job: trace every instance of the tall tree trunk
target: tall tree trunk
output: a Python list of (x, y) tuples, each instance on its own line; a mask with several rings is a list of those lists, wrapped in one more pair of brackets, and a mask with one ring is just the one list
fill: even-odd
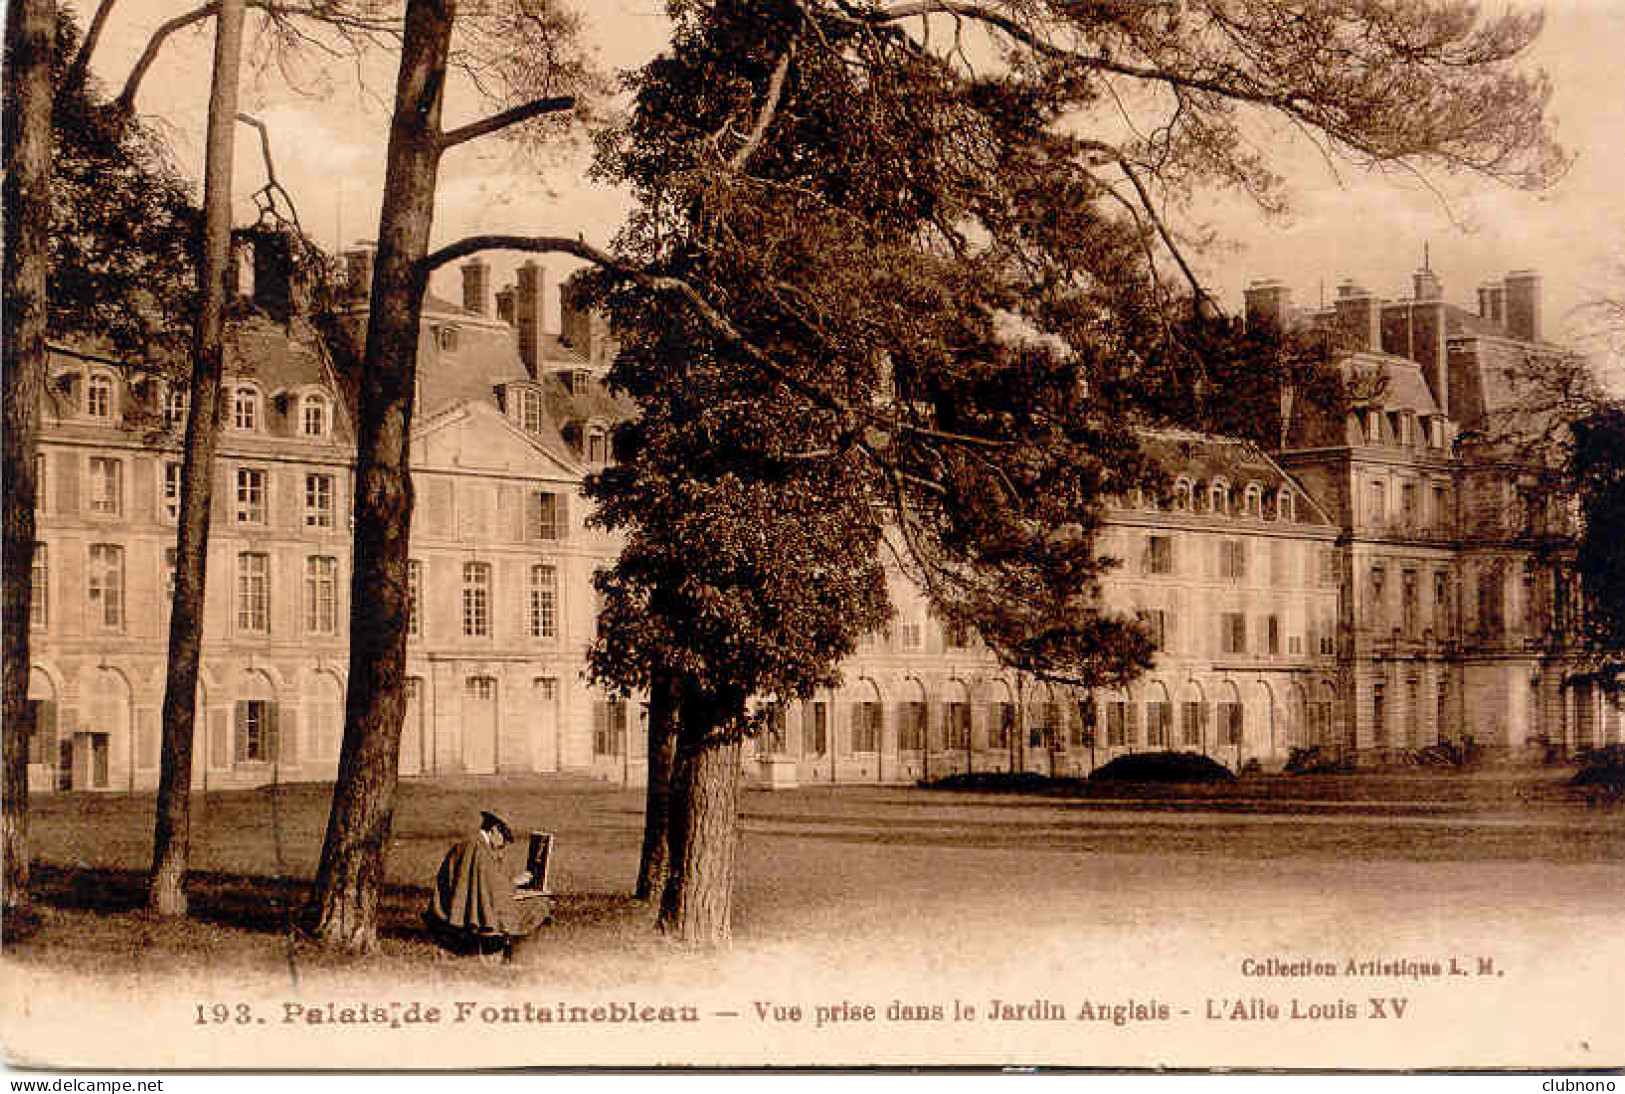
[(744, 719), (743, 695), (716, 702), (686, 696), (681, 707), (670, 814), (670, 869), (657, 922), (658, 930), (685, 943), (710, 946), (725, 945), (731, 940), (731, 906), (736, 862), (742, 743), (738, 730)]
[(175, 590), (171, 614), (163, 714), (163, 737), (148, 904), (160, 916), (181, 916), (188, 910), (184, 882), (189, 866), (190, 800), (214, 462), (219, 426), (227, 268), (231, 258), (231, 196), (244, 7), (243, 0), (221, 0), (217, 21), (209, 111), (204, 190), (204, 254), (199, 276), (202, 305), (193, 331), (193, 360), (178, 527)]
[[(0, 609), (0, 666), (3, 670), (4, 772), (0, 816), (4, 848), (3, 907), (5, 928), (15, 928), (30, 912), (27, 766), (32, 723), (27, 695), (30, 666), (30, 616), (35, 525), (39, 408), (45, 373), (52, 151), (52, 68), (57, 10), (51, 0), (11, 0), (7, 11), (4, 45), (4, 187), (3, 342), (0, 346), (4, 407), (4, 426), (0, 470), (3, 475), (3, 605)], [(12, 929), (4, 929), (4, 938), (15, 937)]]
[(651, 684), (644, 835), (635, 893), (637, 899), (647, 901), (657, 899), (662, 892), (668, 876), (670, 863), (669, 840), (673, 765), (676, 752), (678, 724), (677, 691), (674, 680), (665, 674), (657, 674)]
[(3, 329), (3, 391), (5, 395), (5, 433), (0, 468), (3, 478), (5, 590), (0, 610), (5, 726), (5, 776), (0, 819), (5, 845), (5, 888), (0, 889), (6, 928), (15, 928), (29, 913), (28, 870), (28, 744), (34, 725), (28, 703), (28, 625), (34, 573), (34, 458), (39, 452), (39, 402), (45, 378), (45, 291), (50, 266), (50, 106), (54, 89), (49, 80), (58, 14), (50, 0), (12, 0), (5, 21), (5, 322)]
[(422, 264), (431, 231), (441, 143), (442, 90), (455, 7), (451, 0), (411, 0), (407, 12), (391, 130), (366, 344), (360, 382), (349, 666), (345, 727), (335, 789), (320, 863), (307, 914), (312, 933), (333, 948), (364, 953), (376, 947), (378, 902), (397, 786), (408, 614), (408, 544), (413, 503), (409, 441), (421, 305), (427, 278)]

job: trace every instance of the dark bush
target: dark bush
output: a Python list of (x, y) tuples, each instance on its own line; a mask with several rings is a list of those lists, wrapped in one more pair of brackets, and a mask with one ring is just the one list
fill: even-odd
[(1233, 781), (1236, 777), (1230, 770), (1208, 757), (1193, 752), (1156, 752), (1132, 754), (1120, 757), (1095, 770), (1089, 777), (1091, 781), (1150, 782), (1204, 782)]
[(1578, 755), (1581, 767), (1572, 780), (1572, 785), (1588, 789), (1599, 798), (1610, 801), (1625, 800), (1625, 744), (1614, 744), (1598, 748), (1586, 749)]
[(1293, 748), (1284, 769), (1289, 774), (1336, 774), (1353, 772), (1354, 767), (1351, 759), (1341, 757), (1329, 750), (1316, 746), (1304, 748)]

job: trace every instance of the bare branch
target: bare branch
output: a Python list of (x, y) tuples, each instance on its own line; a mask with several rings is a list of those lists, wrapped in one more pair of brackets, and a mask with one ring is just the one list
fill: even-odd
[(100, 0), (89, 24), (79, 49), (65, 76), (63, 89), (72, 89), (82, 84), (88, 69), (90, 59), (98, 43), (107, 20), (118, 0)]
[(269, 186), (278, 187), (271, 150), (268, 130), (264, 123), (250, 115), (239, 112), (236, 116), (237, 120), (256, 129), (259, 133), (263, 158)]
[(440, 140), (440, 147), (444, 150), (544, 114), (555, 113), (573, 109), (577, 103), (574, 95), (539, 98), (444, 133)]

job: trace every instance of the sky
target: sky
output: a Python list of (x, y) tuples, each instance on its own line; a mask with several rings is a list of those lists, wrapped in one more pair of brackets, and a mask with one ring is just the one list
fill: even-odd
[[(1620, 0), (1548, 0), (1546, 29), (1528, 61), (1548, 71), (1555, 89), (1550, 113), (1559, 139), (1576, 157), (1572, 169), (1553, 188), (1529, 194), (1472, 176), (1429, 175), (1428, 181), (1343, 167), (1331, 172), (1319, 154), (1287, 131), (1261, 131), (1279, 173), (1289, 179), (1290, 213), (1270, 218), (1239, 198), (1209, 198), (1185, 216), (1184, 227), (1213, 229), (1221, 243), (1198, 264), (1228, 310), (1240, 311), (1244, 287), (1255, 278), (1279, 278), (1292, 288), (1295, 303), (1313, 306), (1347, 277), (1386, 298), (1406, 297), (1425, 248), (1451, 302), (1476, 308), (1476, 286), (1518, 268), (1542, 273), (1547, 337), (1578, 342), (1587, 331), (1579, 305), (1614, 282), (1625, 292), (1625, 271), (1612, 272), (1625, 253), (1625, 67), (1617, 59), (1625, 38), (1625, 3)], [(298, 94), (280, 70), (253, 73), (245, 82), (241, 105), (269, 126), (279, 179), (291, 194), (306, 230), (325, 246), (348, 245), (376, 234), (393, 78), (392, 57), (358, 68), (297, 72)], [(436, 246), (476, 231), (580, 235), (607, 244), (627, 209), (624, 196), (587, 181), (585, 153), (565, 151), (538, 162), (503, 141), (487, 139), (452, 150), (443, 163), (433, 242)], [(200, 180), (211, 32), (205, 29), (179, 34), (147, 78), (137, 109), (163, 122), (181, 168)], [(586, 5), (589, 42), (606, 70), (636, 67), (663, 48), (667, 28), (661, 0), (594, 0)], [(107, 85), (118, 87), (154, 25), (191, 4), (180, 0), (121, 0), (92, 67)], [(238, 219), (252, 219), (251, 192), (265, 181), (257, 144), (245, 128), (237, 148)], [(484, 113), (470, 95), (449, 96), (445, 124), (455, 125)], [(496, 285), (504, 284), (519, 256), (492, 256)], [(435, 282), (436, 291), (457, 300), (457, 274), (447, 270)], [(1600, 362), (1616, 390), (1625, 390), (1625, 369), (1612, 360)], [(570, 268), (564, 260), (550, 260), (556, 274)], [(1486, 0), (1486, 10), (1500, 11), (1502, 0)]]

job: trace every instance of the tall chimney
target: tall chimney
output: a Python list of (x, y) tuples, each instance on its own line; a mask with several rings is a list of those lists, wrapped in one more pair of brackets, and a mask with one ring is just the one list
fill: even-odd
[(1380, 352), (1382, 348), (1380, 309), (1378, 303), (1368, 290), (1351, 281), (1346, 281), (1339, 286), (1334, 303), (1336, 325), (1340, 341), (1344, 347), (1355, 350)]
[(292, 261), (288, 239), (280, 232), (269, 230), (253, 232), (251, 245), (253, 260), (254, 304), (277, 322), (287, 322), (294, 310), (292, 289), (290, 283)]
[(1249, 326), (1268, 324), (1284, 331), (1289, 326), (1291, 290), (1279, 281), (1273, 280), (1253, 281), (1244, 292), (1246, 321)]
[(1440, 299), (1442, 295), (1442, 285), (1436, 274), (1429, 267), (1425, 266), (1413, 274), (1413, 299), (1420, 301), (1432, 301)]
[(1536, 270), (1522, 270), (1508, 273), (1505, 279), (1506, 318), (1505, 326), (1514, 337), (1527, 342), (1538, 342), (1542, 339), (1541, 276)]
[(355, 247), (345, 253), (347, 279), (350, 296), (356, 299), (364, 300), (369, 299), (372, 279), (375, 248), (370, 241), (359, 241)]
[(515, 298), (515, 310), (520, 359), (533, 379), (537, 376), (541, 361), (541, 342), (543, 335), (543, 298), (545, 270), (533, 260), (528, 260), (518, 268)]
[(490, 268), (483, 259), (475, 257), (461, 267), (463, 294), (463, 306), (466, 311), (482, 316), (489, 315)]

